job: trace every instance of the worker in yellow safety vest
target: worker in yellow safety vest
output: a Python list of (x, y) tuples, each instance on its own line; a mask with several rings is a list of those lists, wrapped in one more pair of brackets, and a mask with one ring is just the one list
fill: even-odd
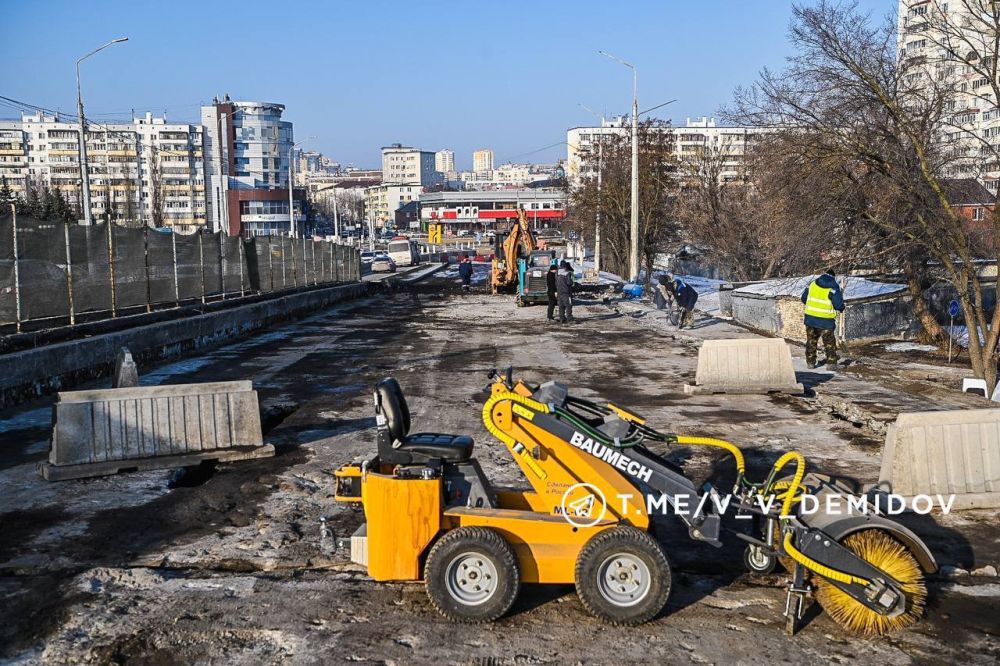
[(809, 368), (815, 368), (819, 366), (817, 362), (817, 343), (822, 338), (825, 350), (825, 363), (832, 366), (838, 362), (838, 358), (835, 331), (837, 313), (843, 311), (845, 306), (842, 292), (831, 269), (812, 281), (802, 294), (801, 301), (805, 304), (804, 321), (806, 328), (806, 360)]

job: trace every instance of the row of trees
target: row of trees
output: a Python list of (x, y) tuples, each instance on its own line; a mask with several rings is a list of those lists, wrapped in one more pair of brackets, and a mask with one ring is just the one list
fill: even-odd
[(77, 212), (74, 207), (65, 197), (58, 188), (52, 189), (45, 185), (37, 188), (33, 183), (29, 185), (23, 197), (15, 195), (5, 178), (0, 178), (0, 216), (10, 213), (11, 203), (15, 204), (19, 214), (39, 220), (67, 222), (75, 222), (78, 218)]
[[(810, 273), (825, 267), (860, 268), (898, 272), (904, 275), (926, 338), (939, 341), (945, 336), (921, 297), (930, 284), (943, 280), (954, 288), (970, 330), (969, 355), (974, 374), (995, 385), (1000, 309), (988, 305), (978, 259), (995, 259), (1000, 251), (1000, 208), (994, 204), (986, 219), (974, 224), (950, 203), (957, 184), (1000, 170), (1000, 143), (968, 121), (973, 113), (999, 114), (1000, 4), (994, 0), (950, 0), (949, 7), (932, 0), (917, 22), (900, 32), (894, 21), (875, 22), (855, 5), (823, 0), (814, 6), (794, 8), (790, 36), (795, 51), (782, 71), (763, 71), (756, 83), (738, 90), (724, 117), (729, 123), (762, 128), (733, 176), (729, 145), (706, 149), (694, 159), (679, 163), (670, 155), (645, 149), (640, 217), (644, 225), (643, 259), (648, 267), (656, 253), (667, 251), (678, 238), (703, 247), (738, 280)], [(601, 206), (603, 235), (614, 245), (627, 226), (628, 161), (619, 151), (628, 149), (628, 137), (606, 137)], [(588, 180), (571, 198), (575, 218), (596, 218), (596, 184)], [(916, 33), (923, 41), (908, 53), (904, 41)], [(625, 266), (609, 247), (612, 269)], [(596, 154), (586, 154), (584, 164), (596, 165)], [(624, 195), (624, 214), (616, 212)]]

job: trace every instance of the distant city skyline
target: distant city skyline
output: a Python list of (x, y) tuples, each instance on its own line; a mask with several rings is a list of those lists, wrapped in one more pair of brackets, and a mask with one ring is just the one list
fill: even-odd
[[(379, 165), (381, 147), (398, 142), (428, 151), (453, 150), (457, 170), (471, 170), (474, 149), (492, 147), (496, 166), (509, 162), (554, 162), (566, 156), (565, 138), (568, 127), (594, 124), (596, 119), (578, 106), (582, 103), (610, 117), (628, 111), (632, 81), (628, 69), (597, 54), (600, 48), (637, 65), (641, 109), (675, 99), (659, 116), (683, 125), (685, 117), (716, 116), (736, 86), (751, 83), (762, 67), (779, 68), (790, 49), (785, 37), (792, 3), (712, 0), (696, 3), (641, 2), (625, 7), (583, 0), (570, 3), (507, 3), (504, 11), (520, 21), (498, 21), (495, 8), (486, 4), (352, 3), (290, 2), (276, 10), (271, 2), (199, 3), (183, 0), (166, 5), (111, 0), (87, 3), (55, 0), (44, 3), (7, 3), (0, 38), (5, 66), (0, 72), (0, 94), (75, 116), (75, 59), (119, 35), (130, 39), (84, 62), (81, 71), (87, 116), (98, 123), (150, 112), (176, 121), (198, 122), (200, 106), (219, 96), (283, 104), (297, 141), (315, 135), (301, 147), (362, 169)], [(896, 11), (897, 0), (861, 0), (877, 20)], [(18, 117), (17, 110), (0, 105), (0, 117)], [(407, 25), (407, 39), (398, 39), (398, 25)]]

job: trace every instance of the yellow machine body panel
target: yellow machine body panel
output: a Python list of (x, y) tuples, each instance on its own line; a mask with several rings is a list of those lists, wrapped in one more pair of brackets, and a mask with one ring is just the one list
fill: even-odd
[(574, 582), (576, 560), (583, 545), (596, 534), (617, 524), (617, 519), (605, 519), (590, 527), (577, 528), (561, 516), (541, 514), (536, 512), (507, 509), (493, 509), (454, 507), (445, 510), (442, 526), (446, 529), (473, 526), (486, 527), (496, 530), (513, 546), (519, 562), (522, 582), (537, 583), (570, 584)]
[(526, 503), (534, 510), (557, 516), (565, 523), (566, 519), (562, 515), (566, 508), (590, 494), (601, 497), (608, 518), (627, 522), (641, 529), (648, 529), (649, 522), (643, 495), (615, 468), (533, 423), (534, 413), (529, 404), (525, 405), (504, 396), (519, 396), (514, 392), (506, 393), (502, 383), (494, 386), (494, 397), (498, 397), (486, 416), (498, 433), (534, 490), (536, 495), (518, 500), (517, 509)]
[(422, 576), (420, 560), (423, 552), (441, 528), (442, 504), (442, 482), (440, 478), (428, 479), (400, 479), (384, 474), (367, 471), (362, 478), (362, 501), (367, 524), (368, 552), (368, 574), (376, 580), (419, 580)]

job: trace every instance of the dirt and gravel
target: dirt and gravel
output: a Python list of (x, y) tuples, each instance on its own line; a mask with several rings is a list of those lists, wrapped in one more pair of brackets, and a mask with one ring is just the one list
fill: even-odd
[[(570, 586), (527, 586), (511, 614), (489, 626), (452, 625), (434, 612), (420, 584), (377, 584), (333, 548), (336, 537), (349, 535), (363, 520), (358, 510), (333, 503), (332, 469), (373, 449), (375, 436), (369, 388), (386, 375), (397, 377), (407, 394), (415, 429), (467, 433), (476, 438), (476, 454), (494, 482), (517, 482), (519, 470), (479, 420), (487, 371), (512, 364), (516, 375), (535, 382), (558, 378), (583, 397), (600, 397), (637, 410), (662, 430), (721, 436), (745, 448), (752, 477), (760, 476), (781, 453), (793, 447), (805, 453), (813, 468), (867, 483), (877, 479), (880, 445), (878, 417), (921, 403), (887, 372), (802, 373), (817, 397), (684, 395), (683, 384), (693, 379), (699, 338), (747, 335), (743, 330), (704, 317), (693, 331), (678, 335), (646, 306), (589, 301), (576, 305), (577, 324), (562, 326), (546, 323), (543, 308), (515, 308), (511, 298), (461, 292), (447, 271), (413, 288), (338, 306), (301, 321), (178, 363), (144, 370), (146, 384), (252, 378), (259, 393), (275, 458), (193, 469), (128, 474), (93, 480), (46, 483), (36, 476), (33, 465), (46, 455), (50, 406), (38, 402), (0, 416), (0, 659), (13, 663), (478, 663), (846, 663), (858, 660), (882, 663), (996, 663), (1000, 656), (1000, 526), (992, 510), (910, 520), (948, 570), (931, 581), (931, 602), (924, 622), (882, 641), (851, 637), (813, 606), (803, 631), (791, 639), (783, 634), (784, 576), (744, 574), (736, 543), (718, 550), (672, 535), (666, 549), (675, 569), (672, 597), (663, 616), (641, 628), (623, 629), (601, 625), (585, 612)], [(726, 484), (734, 474), (730, 463), (707, 451), (681, 448), (664, 452), (695, 480)], [(847, 418), (819, 400), (824, 394), (848, 401), (860, 394), (873, 420)]]

